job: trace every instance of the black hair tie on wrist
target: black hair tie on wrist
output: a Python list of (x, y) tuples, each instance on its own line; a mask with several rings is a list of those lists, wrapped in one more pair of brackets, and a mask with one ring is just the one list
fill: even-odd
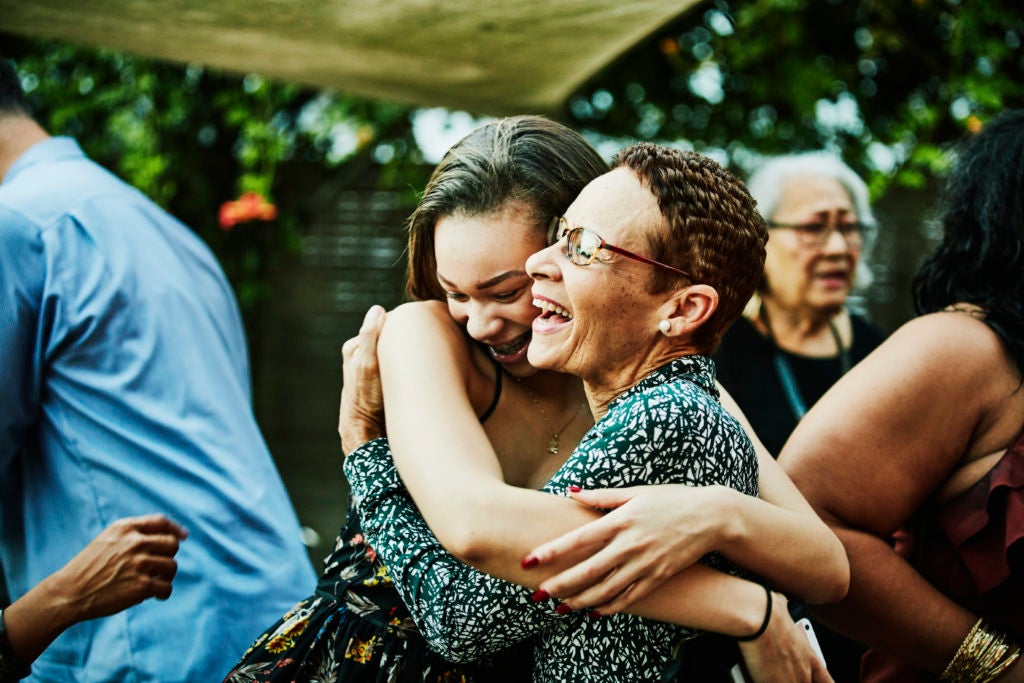
[(763, 586), (766, 592), (767, 600), (765, 615), (762, 623), (759, 629), (754, 633), (747, 636), (738, 636), (733, 639), (739, 642), (749, 642), (757, 639), (765, 633), (771, 620), (773, 601), (771, 591), (767, 586)]

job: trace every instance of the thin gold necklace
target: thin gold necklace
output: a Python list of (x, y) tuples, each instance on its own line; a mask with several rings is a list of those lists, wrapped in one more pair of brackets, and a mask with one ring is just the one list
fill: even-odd
[[(583, 401), (580, 405), (572, 414), (562, 427), (555, 431), (550, 438), (546, 449), (549, 454), (558, 455), (560, 434), (577, 418), (588, 404)], [(537, 408), (540, 413), (545, 424), (551, 429), (551, 424), (547, 414), (542, 404), (538, 398), (528, 385), (522, 382), (520, 378), (515, 377), (516, 381), (524, 388), (531, 400)]]

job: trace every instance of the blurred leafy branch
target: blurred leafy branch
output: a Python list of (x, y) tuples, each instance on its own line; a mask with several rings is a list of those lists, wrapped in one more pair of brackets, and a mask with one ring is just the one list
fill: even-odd
[[(196, 65), (181, 65), (145, 59), (110, 50), (80, 48), (57, 42), (0, 36), (5, 57), (14, 59), (40, 122), (52, 133), (77, 137), (85, 152), (170, 211), (202, 236), (216, 253), (235, 288), (243, 311), (251, 316), (268, 295), (267, 273), (277, 257), (298, 250), (305, 218), (284, 193), (275, 205), (279, 187), (278, 169), (286, 163), (318, 164), (326, 174), (348, 167), (373, 167), (385, 183), (402, 173), (394, 167), (420, 164), (409, 121), (409, 108), (271, 81), (256, 75), (234, 76)], [(383, 145), (389, 152), (383, 157), (378, 149)], [(234, 220), (223, 221), (226, 212)]]
[(876, 197), (892, 182), (917, 188), (946, 170), (948, 146), (1004, 109), (1024, 105), (1024, 51), (1024, 15), (1019, 0), (915, 0), (907, 2), (868, 0), (718, 0), (703, 3), (610, 66), (569, 102), (569, 114), (579, 127), (619, 136), (691, 141), (696, 150), (716, 153), (741, 171), (748, 171), (758, 155), (817, 148), (834, 149), (868, 179)]

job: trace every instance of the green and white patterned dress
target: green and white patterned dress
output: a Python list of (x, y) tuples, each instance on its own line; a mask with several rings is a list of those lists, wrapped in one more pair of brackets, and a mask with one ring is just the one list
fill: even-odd
[[(366, 536), (390, 569), (395, 585), (431, 647), (450, 661), (473, 661), (530, 638), (535, 656), (533, 681), (659, 681), (675, 660), (678, 644), (693, 634), (692, 630), (623, 613), (592, 619), (583, 613), (555, 614), (555, 601), (534, 602), (528, 589), (478, 572), (447, 553), (429, 530), (398, 477), (385, 439), (368, 443), (348, 457), (344, 467)], [(758, 494), (758, 466), (754, 448), (740, 425), (719, 406), (712, 361), (703, 356), (688, 356), (662, 366), (611, 402), (606, 415), (586, 434), (578, 447), (543, 490), (562, 496), (571, 484), (590, 489), (655, 484), (724, 485), (753, 496)], [(702, 561), (736, 575), (742, 571), (714, 553)]]

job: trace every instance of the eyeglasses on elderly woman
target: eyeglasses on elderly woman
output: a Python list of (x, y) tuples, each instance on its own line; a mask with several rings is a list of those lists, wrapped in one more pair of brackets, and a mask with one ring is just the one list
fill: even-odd
[(786, 229), (795, 231), (802, 246), (808, 248), (820, 248), (827, 243), (834, 231), (839, 232), (845, 241), (848, 248), (854, 249), (861, 248), (863, 241), (863, 233), (869, 228), (865, 224), (857, 222), (845, 223), (827, 222), (823, 221), (799, 224), (768, 221), (767, 226), (771, 229)]
[(580, 266), (587, 266), (594, 262), (600, 250), (606, 250), (651, 265), (665, 269), (689, 279), (689, 274), (682, 270), (655, 260), (608, 243), (590, 229), (583, 227), (572, 227), (564, 216), (555, 216), (550, 222), (547, 235), (548, 244), (552, 245), (566, 238), (565, 256), (574, 264)]

